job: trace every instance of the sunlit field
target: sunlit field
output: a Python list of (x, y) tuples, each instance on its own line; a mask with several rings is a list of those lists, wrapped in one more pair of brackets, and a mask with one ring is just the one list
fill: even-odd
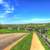
[[(39, 39), (42, 45), (43, 45), (46, 50), (49, 50), (49, 46), (47, 45), (47, 43), (50, 44), (50, 42), (49, 41), (46, 43), (45, 41), (48, 41), (44, 39), (47, 39), (47, 38), (50, 39), (50, 28), (49, 28), (50, 26), (48, 24), (22, 24), (21, 25), (19, 24), (19, 25), (0, 25), (0, 33), (3, 37), (1, 37), (1, 40), (2, 38), (10, 37), (10, 40), (12, 36), (12, 41), (13, 41), (13, 37), (16, 39), (17, 37), (19, 37), (19, 35), (21, 36), (24, 36), (27, 35), (26, 37), (23, 38), (19, 43), (15, 44), (12, 48), (10, 48), (10, 50), (30, 50), (31, 47), (31, 43), (32, 43), (32, 35), (33, 35), (33, 32), (36, 32), (37, 36), (39, 37)], [(5, 34), (4, 37), (3, 34)], [(43, 36), (45, 36), (45, 38)], [(23, 34), (23, 33), (25, 33)], [(40, 34), (40, 33), (42, 33)], [(8, 34), (10, 34), (8, 35)], [(13, 35), (15, 35), (13, 36)], [(11, 41), (9, 40), (11, 42)], [(8, 43), (8, 44), (10, 44)], [(20, 33), (20, 34), (19, 33)], [(19, 35), (18, 35), (19, 34)], [(28, 34), (28, 35), (27, 34)], [(6, 35), (6, 36), (5, 36)], [(9, 35), (10, 35), (10, 36)], [(18, 35), (18, 36), (17, 35)], [(45, 40), (45, 41), (44, 41)], [(6, 42), (6, 41), (5, 41)], [(7, 46), (7, 45), (6, 46)]]

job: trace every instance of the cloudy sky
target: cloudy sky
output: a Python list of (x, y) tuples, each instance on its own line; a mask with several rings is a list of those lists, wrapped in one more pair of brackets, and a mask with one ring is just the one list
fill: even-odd
[(18, 24), (31, 23), (46, 23), (50, 22), (50, 1), (48, 0), (0, 0), (0, 24)]

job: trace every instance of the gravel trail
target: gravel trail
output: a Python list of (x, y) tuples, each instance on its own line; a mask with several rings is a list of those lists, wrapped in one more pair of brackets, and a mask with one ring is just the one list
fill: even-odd
[(21, 33), (23, 34), (19, 33), (18, 34), (14, 34), (6, 35), (7, 36), (1, 35), (3, 36), (0, 35), (1, 36), (0, 39), (0, 50), (4, 50), (3, 49), (11, 44), (19, 39), (25, 35), (27, 33)]

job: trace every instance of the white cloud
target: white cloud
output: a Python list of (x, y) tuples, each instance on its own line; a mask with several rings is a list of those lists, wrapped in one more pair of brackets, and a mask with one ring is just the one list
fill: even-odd
[(14, 8), (14, 7), (12, 7), (11, 9), (13, 12)]
[(35, 19), (25, 20), (11, 20), (10, 18), (10, 22), (5, 19), (5, 20), (0, 21), (0, 23), (5, 24), (24, 24), (28, 23), (26, 24), (31, 23), (46, 23), (50, 22), (50, 19), (46, 19), (34, 18)]
[(3, 4), (3, 0), (0, 0), (0, 4)]
[(50, 20), (49, 18), (45, 19), (46, 18), (35, 18), (31, 20), (41, 20), (39, 21), (43, 20), (41, 21), (46, 20)]
[(34, 19), (24, 20), (23, 19), (22, 23), (46, 23), (50, 22), (50, 21), (49, 17), (48, 19), (41, 18), (43, 19), (39, 18), (32, 18)]
[(5, 7), (5, 13), (7, 14), (8, 13), (12, 13), (14, 11), (14, 7), (12, 6), (11, 8), (10, 5), (6, 4)]
[(49, 17), (48, 19), (41, 18), (43, 19), (39, 18), (36, 18), (31, 20), (33, 21), (31, 22), (36, 23), (48, 23), (50, 21)]
[(5, 12), (1, 15), (3, 16), (0, 16), (1, 17), (7, 17), (5, 16), (9, 13), (12, 13), (14, 11), (14, 7), (9, 5), (8, 3), (3, 1), (4, 0), (0, 0), (0, 4), (5, 7), (4, 10), (5, 8)]

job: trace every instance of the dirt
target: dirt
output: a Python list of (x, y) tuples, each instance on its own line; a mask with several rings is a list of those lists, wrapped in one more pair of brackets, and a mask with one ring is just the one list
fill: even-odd
[(22, 37), (18, 40), (17, 40), (13, 43), (5, 48), (3, 49), (6, 50), (11, 50), (11, 48), (12, 48), (16, 45), (24, 38), (29, 34), (26, 34), (26, 35)]
[(0, 40), (5, 38), (8, 37), (12, 36), (14, 34), (0, 34)]
[(0, 34), (0, 50), (2, 50), (13, 43), (14, 42), (16, 41), (25, 35), (27, 33), (21, 33), (23, 34), (19, 33), (17, 34), (15, 33), (13, 34)]
[(32, 42), (30, 50), (45, 50), (44, 46), (43, 46), (38, 37), (36, 33), (33, 33)]

